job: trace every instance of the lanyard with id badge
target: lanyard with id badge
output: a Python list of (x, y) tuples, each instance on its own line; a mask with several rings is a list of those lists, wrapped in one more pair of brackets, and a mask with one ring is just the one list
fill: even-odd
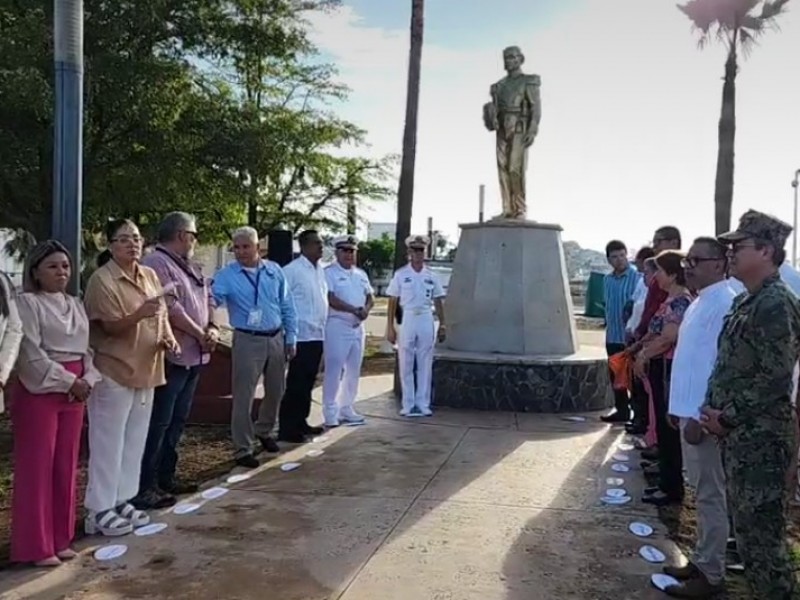
[(259, 267), (256, 274), (255, 281), (247, 270), (242, 272), (247, 278), (251, 285), (253, 286), (255, 294), (254, 299), (254, 307), (248, 312), (247, 325), (249, 327), (257, 327), (261, 325), (262, 319), (262, 312), (258, 305), (260, 280), (263, 268)]

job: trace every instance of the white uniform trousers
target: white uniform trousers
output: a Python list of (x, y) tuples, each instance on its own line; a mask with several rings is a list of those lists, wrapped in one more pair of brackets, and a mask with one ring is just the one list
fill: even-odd
[(96, 384), (87, 402), (89, 425), (88, 438), (90, 451), (85, 506), (89, 511), (100, 512), (117, 507), (135, 497), (139, 490), (141, 463), (148, 432), (153, 404), (154, 388), (142, 389), (126, 388), (106, 376)]
[[(398, 336), (398, 353), (400, 376), (402, 391), (402, 406), (404, 410), (410, 411), (416, 406), (418, 410), (425, 411), (430, 409), (433, 354), (436, 334), (433, 314), (428, 310), (416, 314), (411, 310), (404, 310), (403, 319)], [(415, 387), (414, 370), (415, 360), (417, 366), (416, 383)]]
[(324, 349), (323, 414), (326, 424), (331, 425), (338, 423), (340, 414), (348, 416), (353, 414), (353, 405), (357, 396), (365, 343), (365, 329), (363, 323), (355, 327), (341, 319), (332, 318), (327, 321), (325, 332)]

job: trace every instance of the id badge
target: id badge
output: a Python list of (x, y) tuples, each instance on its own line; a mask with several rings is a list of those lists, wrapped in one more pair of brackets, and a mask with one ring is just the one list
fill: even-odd
[(247, 326), (253, 327), (260, 326), (262, 319), (262, 311), (259, 309), (254, 309), (249, 312), (247, 322)]

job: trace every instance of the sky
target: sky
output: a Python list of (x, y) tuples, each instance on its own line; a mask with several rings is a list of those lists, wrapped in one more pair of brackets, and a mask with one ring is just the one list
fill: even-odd
[[(494, 153), (494, 136), (482, 127), (481, 106), (489, 100), (489, 86), (504, 76), (501, 52), (507, 45), (519, 45), (527, 57), (524, 70), (541, 76), (543, 113), (539, 134), (528, 158), (528, 219), (562, 225), (564, 240), (576, 240), (583, 246), (601, 250), (609, 239), (619, 238), (634, 248), (650, 242), (654, 228), (668, 223), (680, 227), (686, 239), (714, 233), (713, 204), (719, 114), (725, 53), (721, 45), (699, 50), (688, 19), (676, 8), (674, 0), (505, 0), (493, 4), (483, 0), (426, 0), (426, 7), (415, 189), (412, 230), (424, 232), (430, 216), (435, 226), (456, 242), (460, 223), (477, 221), (479, 184), (486, 184), (486, 217), (501, 212)], [(738, 79), (734, 221), (750, 207), (793, 222), (792, 178), (800, 165), (800, 3), (794, 1), (780, 21), (780, 31), (768, 31), (749, 57), (741, 61)], [(369, 146), (360, 152), (377, 157), (400, 152), (404, 120), (409, 40), (410, 0), (345, 0), (340, 11), (312, 16), (312, 39), (339, 69), (340, 79), (352, 89), (348, 100), (332, 109), (367, 130)], [(372, 207), (363, 217), (374, 222), (395, 222), (395, 201)]]

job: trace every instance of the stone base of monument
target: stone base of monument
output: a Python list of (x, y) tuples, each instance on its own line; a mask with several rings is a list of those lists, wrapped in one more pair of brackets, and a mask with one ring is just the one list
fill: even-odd
[(433, 405), (446, 407), (548, 413), (595, 411), (609, 408), (613, 403), (604, 348), (579, 345), (561, 239), (561, 226), (521, 220), (493, 220), (489, 222), (463, 225), (446, 299), (447, 340), (435, 349), (433, 371)]
[(614, 402), (610, 392), (606, 358), (601, 348), (585, 347), (573, 355), (564, 357), (522, 356), (455, 352), (445, 349), (436, 349), (433, 370), (433, 405), (476, 410), (545, 413), (575, 413), (597, 411), (609, 408)]

